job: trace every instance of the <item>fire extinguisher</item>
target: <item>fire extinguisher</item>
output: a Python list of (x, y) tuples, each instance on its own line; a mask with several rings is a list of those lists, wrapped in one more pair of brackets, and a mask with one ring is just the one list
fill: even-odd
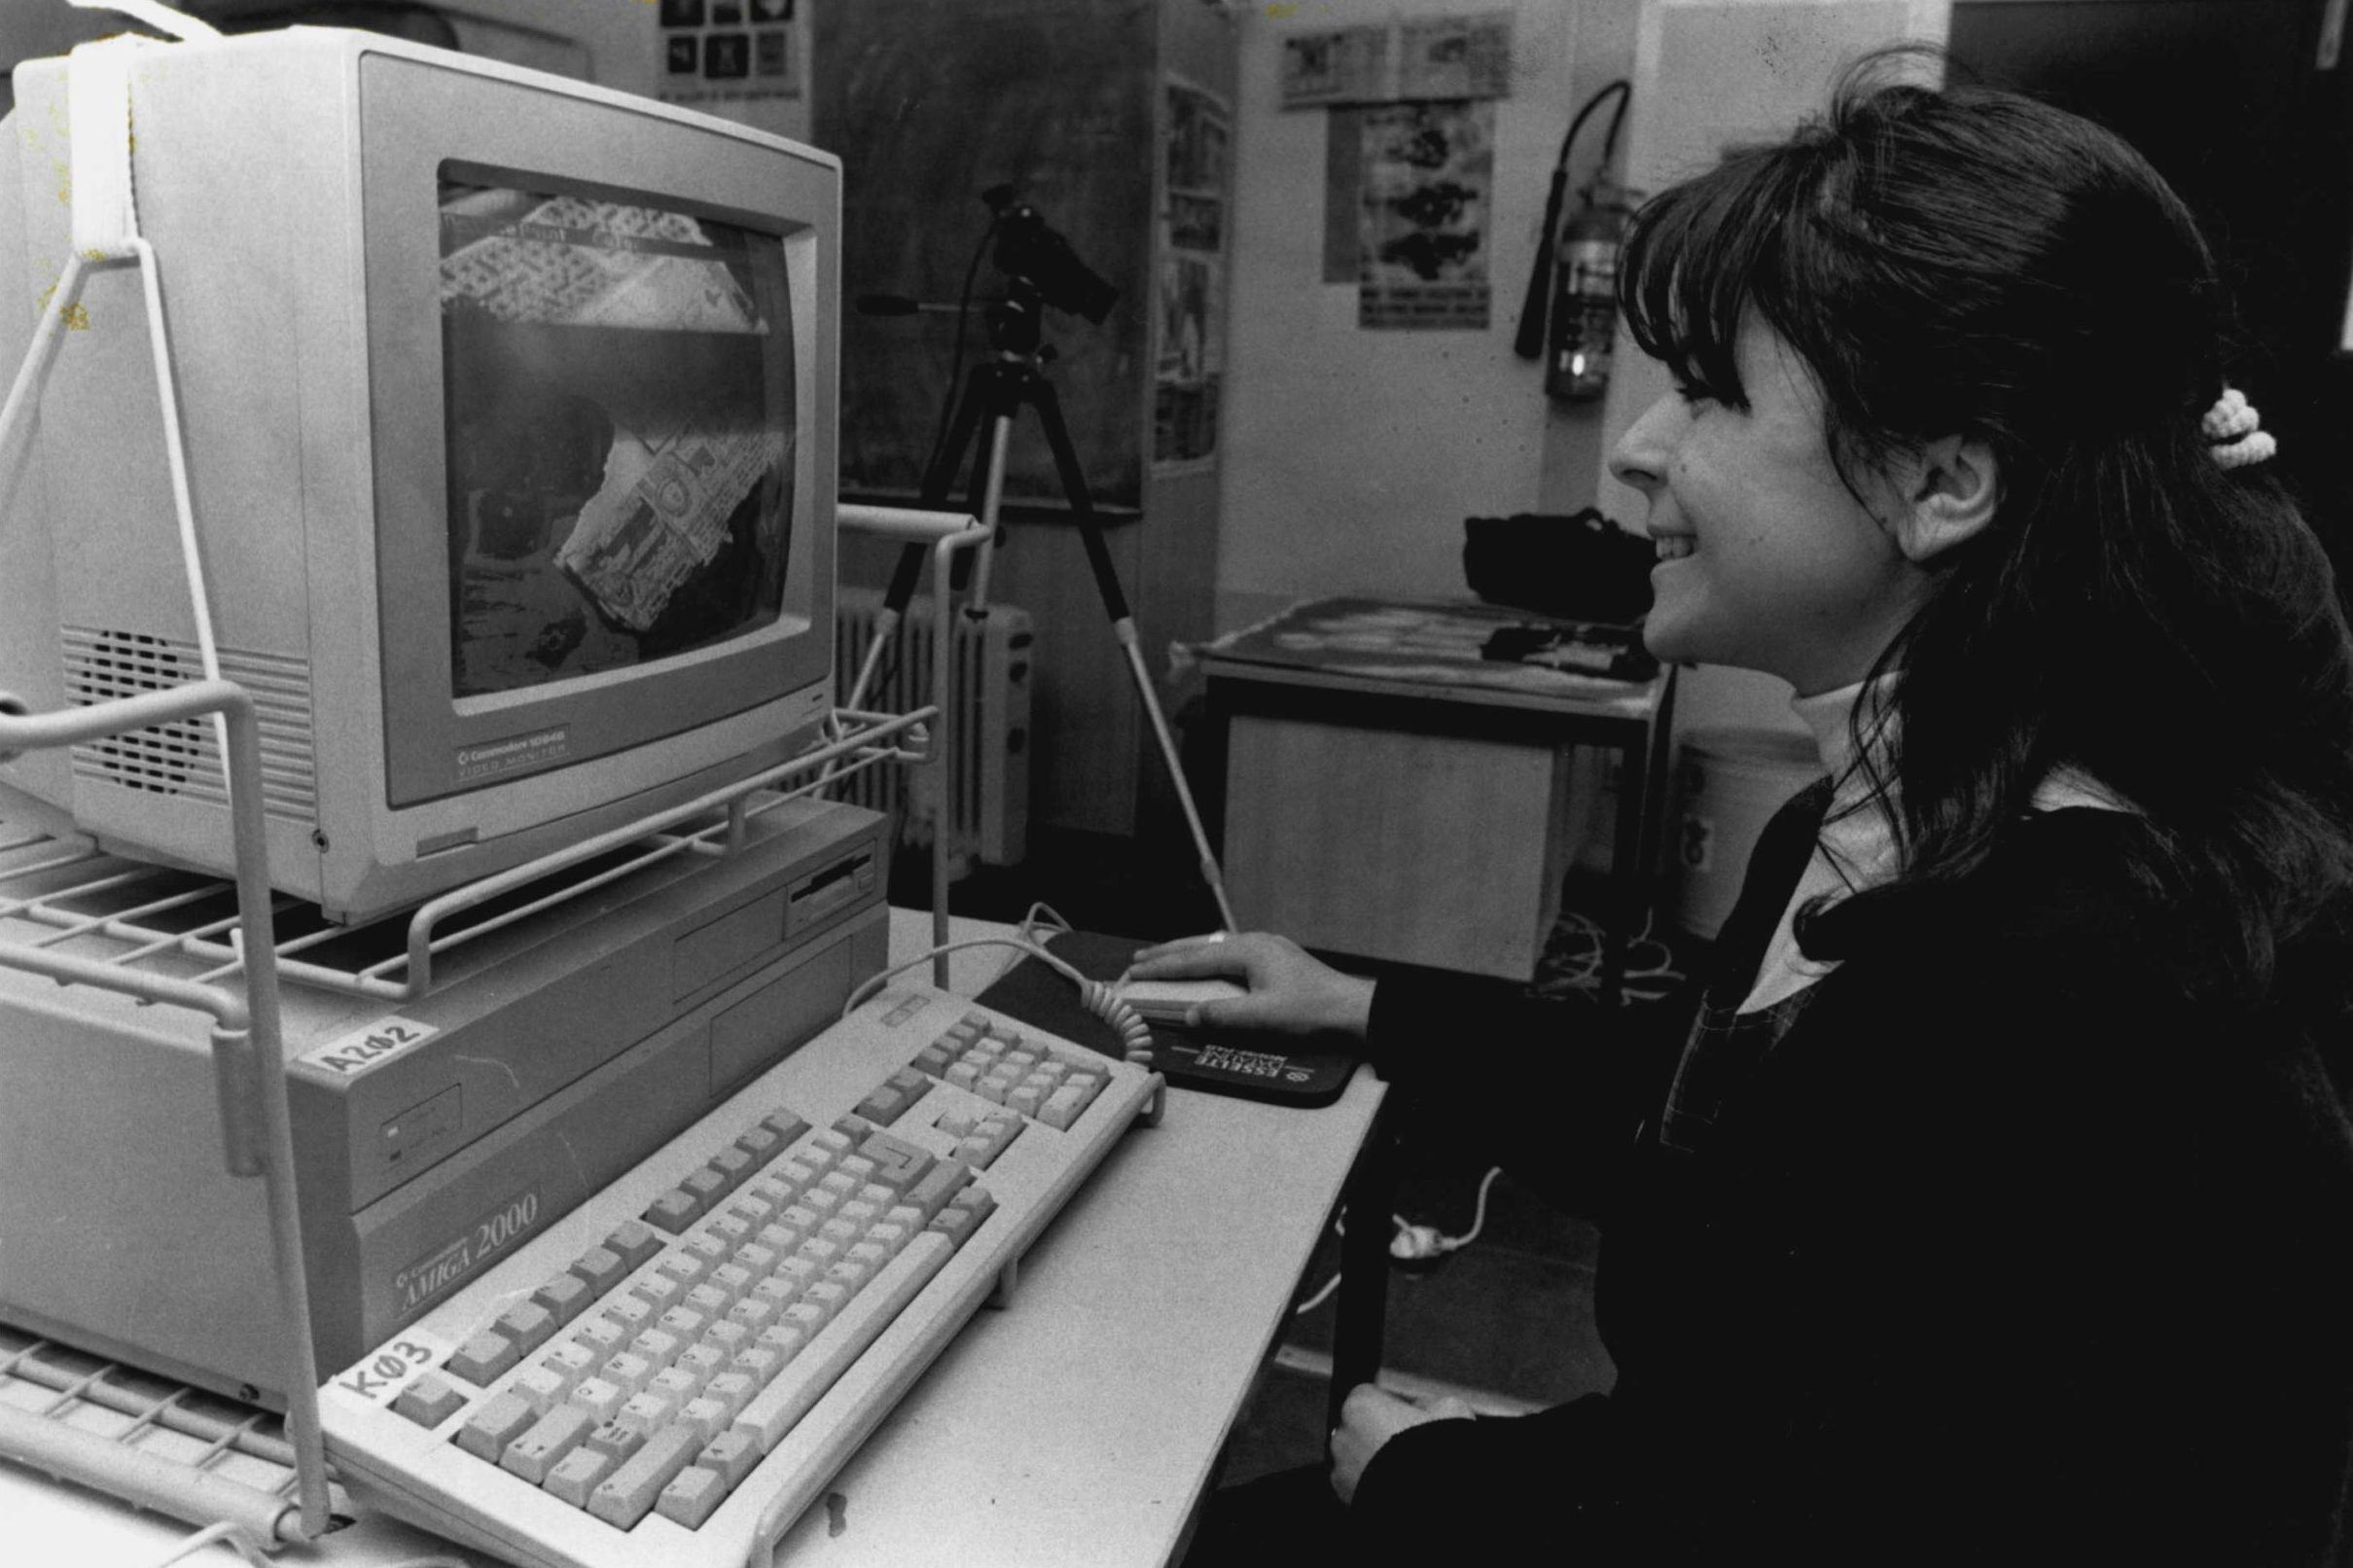
[[(1598, 396), (1607, 385), (1615, 322), (1615, 285), (1618, 255), (1630, 206), (1625, 195), (1610, 181), (1608, 170), (1630, 95), (1630, 83), (1621, 79), (1598, 89), (1573, 117), (1552, 171), (1535, 266), (1531, 272), (1514, 347), (1521, 359), (1546, 359), (1546, 391), (1556, 399), (1579, 401)], [(1581, 193), (1578, 212), (1564, 225), (1560, 217), (1573, 149), (1586, 121), (1613, 95), (1618, 99), (1595, 173)]]
[(1583, 402), (1601, 395), (1608, 383), (1616, 320), (1616, 277), (1626, 213), (1624, 202), (1601, 179), (1586, 192), (1580, 209), (1562, 229), (1554, 268), (1555, 288), (1547, 345), (1546, 390), (1552, 399)]

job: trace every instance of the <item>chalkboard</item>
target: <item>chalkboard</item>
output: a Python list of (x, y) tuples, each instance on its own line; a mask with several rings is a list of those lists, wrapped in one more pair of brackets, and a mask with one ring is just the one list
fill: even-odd
[[(841, 484), (849, 494), (912, 495), (919, 487), (958, 376), (992, 351), (980, 313), (862, 314), (851, 302), (870, 293), (951, 304), (959, 301), (991, 217), (980, 193), (1009, 183), (1120, 296), (1101, 325), (1056, 309), (1047, 313), (1043, 339), (1056, 351), (1048, 369), (1095, 503), (1115, 508), (1140, 505), (1151, 368), (1148, 352), (1158, 12), (1155, 0), (847, 0), (815, 8), (813, 137), (844, 160)], [(1018, 416), (1007, 470), (1007, 496), (1057, 502), (1064, 494), (1036, 417)], [(1007, 278), (988, 254), (971, 275), (974, 303), (1002, 299)], [(955, 370), (961, 318), (963, 373)]]

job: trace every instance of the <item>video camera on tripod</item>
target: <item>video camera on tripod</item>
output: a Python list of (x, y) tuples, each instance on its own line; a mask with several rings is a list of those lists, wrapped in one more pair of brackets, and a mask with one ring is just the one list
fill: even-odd
[(1024, 313), (1030, 297), (1049, 307), (1078, 315), (1094, 324), (1101, 324), (1118, 299), (1119, 290), (1085, 264), (1063, 234), (1054, 230), (1035, 206), (1019, 198), (1012, 184), (989, 187), (980, 197), (994, 216), (993, 263), (1009, 279), (1009, 297), (1003, 307), (1010, 313)]

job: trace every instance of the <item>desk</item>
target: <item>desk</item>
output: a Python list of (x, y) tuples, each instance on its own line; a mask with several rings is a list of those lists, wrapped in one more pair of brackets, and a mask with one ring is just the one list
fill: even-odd
[[(1362, 1071), (1336, 1105), (1307, 1113), (1174, 1089), (1160, 1125), (1133, 1128), (1025, 1258), (1011, 1309), (980, 1312), (835, 1482), (841, 1508), (814, 1507), (788, 1537), (779, 1563), (827, 1565), (1160, 1564), (1173, 1553), (1284, 1318), (1301, 1274), (1378, 1112), (1384, 1086)], [(91, 1568), (146, 1568), (189, 1530), (0, 1464), (0, 1560)], [(483, 1562), (387, 1520), (374, 1518), (276, 1560), (300, 1568), (392, 1568), (432, 1554)], [(982, 988), (1013, 955), (980, 948), (953, 955), (950, 983), (966, 995)], [(892, 910), (893, 961), (928, 946), (928, 915)], [(188, 1560), (212, 1566), (240, 1560), (218, 1546)], [(959, 920), (958, 936), (1004, 930)]]
[(1643, 681), (1606, 680), (1481, 659), (1480, 648), (1496, 629), (1542, 619), (1480, 604), (1399, 602), (1352, 598), (1302, 604), (1264, 625), (1214, 643), (1202, 657), (1213, 732), (1222, 738), (1226, 785), (1221, 861), (1239, 919), (1335, 953), (1528, 981), (1556, 916), (1561, 882), (1578, 846), (1567, 826), (1570, 755), (1577, 746), (1604, 747), (1620, 757), (1604, 985), (1614, 990), (1622, 973), (1623, 946), (1647, 905), (1659, 830), (1674, 686), (1672, 667)]

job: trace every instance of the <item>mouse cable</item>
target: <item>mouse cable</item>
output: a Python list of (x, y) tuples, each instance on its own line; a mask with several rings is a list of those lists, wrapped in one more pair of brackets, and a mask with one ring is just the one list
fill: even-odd
[(1123, 1060), (1150, 1068), (1156, 1060), (1154, 1045), (1148, 1026), (1111, 983), (1090, 979), (1040, 944), (1016, 937), (980, 937), (949, 942), (882, 971), (854, 989), (842, 1008), (845, 1017), (896, 976), (947, 952), (986, 946), (1012, 947), (1038, 959), (1073, 982), (1085, 1010), (1110, 1026), (1119, 1035)]

